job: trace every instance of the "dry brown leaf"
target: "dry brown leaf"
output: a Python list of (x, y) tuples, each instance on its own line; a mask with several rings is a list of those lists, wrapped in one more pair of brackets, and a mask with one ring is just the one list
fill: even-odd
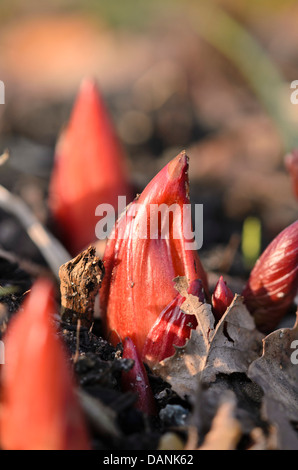
[[(277, 401), (273, 399), (266, 395), (263, 399), (262, 413), (265, 420), (270, 423), (269, 434), (268, 438), (269, 442), (273, 440), (273, 444), (275, 441), (275, 448), (279, 450), (298, 450), (298, 436), (297, 431), (295, 428), (295, 422), (290, 421), (285, 413), (284, 407)], [(273, 438), (272, 440), (271, 435)]]
[(278, 448), (276, 431), (275, 427), (271, 426), (268, 431), (267, 435), (265, 434), (263, 429), (259, 428), (254, 428), (251, 433), (250, 436), (252, 443), (248, 448), (247, 450), (258, 450), (256, 451), (265, 450), (277, 450)]
[(201, 303), (197, 297), (187, 293), (182, 279), (176, 282), (177, 289), (186, 299), (181, 308), (186, 313), (195, 315), (198, 322), (198, 326), (196, 330), (192, 330), (190, 339), (183, 348), (175, 347), (176, 351), (173, 356), (162, 361), (158, 364), (150, 364), (153, 372), (163, 377), (180, 396), (189, 395), (196, 388), (197, 378), (198, 374), (204, 369), (205, 363), (210, 345), (210, 336), (214, 330), (214, 319), (210, 305)]
[(235, 450), (242, 435), (242, 430), (239, 422), (234, 415), (236, 407), (236, 400), (233, 394), (230, 394), (229, 398), (221, 404), (213, 420), (211, 428), (207, 434), (202, 445), (197, 450)]
[(187, 314), (194, 314), (198, 322), (197, 330), (192, 330), (190, 338), (184, 347), (178, 348), (173, 356), (157, 364), (151, 364), (152, 370), (166, 380), (180, 396), (192, 395), (197, 388), (199, 379), (208, 382), (214, 381), (218, 373), (230, 374), (234, 372), (246, 372), (251, 362), (261, 354), (261, 340), (264, 336), (255, 329), (254, 320), (245, 307), (241, 296), (236, 295), (232, 303), (216, 327), (214, 329), (214, 318), (212, 312), (211, 305), (200, 303), (197, 297), (187, 294), (185, 278), (176, 278), (176, 288), (186, 299), (181, 308)]
[(167, 450), (183, 450), (184, 446), (183, 440), (176, 433), (172, 432), (167, 432), (161, 436), (158, 446), (158, 450), (164, 451)]
[(217, 326), (212, 338), (204, 370), (203, 377), (204, 382), (211, 382), (215, 380), (218, 373), (231, 374), (236, 372), (241, 373), (246, 373), (251, 363), (260, 356), (262, 340), (264, 336), (256, 328), (253, 318), (248, 311), (243, 302), (243, 298), (240, 295), (236, 294), (233, 301)]
[(298, 364), (295, 364), (297, 357), (295, 350), (297, 351), (298, 342), (295, 347), (295, 343), (298, 339), (298, 313), (297, 319), (293, 328), (285, 328), (277, 330), (265, 337), (263, 341), (263, 353), (262, 357), (254, 361), (249, 368), (248, 373), (249, 378), (255, 382), (263, 389), (265, 396), (278, 402), (284, 409), (285, 414), (289, 420), (298, 422)]
[(259, 385), (262, 389), (264, 393), (263, 406), (263, 412), (264, 418), (275, 426), (277, 431), (278, 445), (280, 449), (298, 449), (298, 437), (295, 428), (298, 422), (298, 374), (297, 353), (298, 343), (294, 343), (298, 340), (298, 311), (296, 322), (293, 328), (285, 328), (277, 330), (267, 336), (263, 341), (263, 353), (262, 357), (253, 362), (249, 368), (248, 373), (249, 378)]

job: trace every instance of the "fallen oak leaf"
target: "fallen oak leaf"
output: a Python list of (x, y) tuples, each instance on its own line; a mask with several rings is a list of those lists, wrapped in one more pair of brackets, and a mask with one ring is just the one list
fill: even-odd
[(148, 364), (154, 373), (161, 376), (165, 380), (170, 383), (174, 391), (181, 396), (189, 395), (196, 387), (197, 379), (198, 374), (204, 369), (206, 359), (210, 345), (210, 336), (214, 329), (214, 318), (210, 304), (200, 302), (198, 297), (192, 295), (187, 293), (188, 283), (184, 276), (179, 276), (174, 279), (176, 290), (186, 299), (180, 309), (186, 314), (194, 314), (198, 323), (197, 329), (191, 331), (189, 339), (183, 347), (173, 346), (176, 354), (158, 363), (148, 361)]
[(210, 429), (215, 416), (224, 396), (228, 393), (232, 393), (237, 401), (237, 405), (235, 411), (235, 415), (240, 424), (244, 435), (249, 435), (255, 427), (261, 427), (265, 429), (266, 424), (262, 418), (260, 411), (263, 394), (261, 389), (249, 379), (245, 373), (219, 374), (216, 377), (216, 381), (208, 383), (200, 381), (196, 391), (195, 402), (193, 406), (192, 423), (197, 427), (201, 443), (203, 438)]
[(257, 330), (255, 324), (254, 320), (244, 304), (242, 296), (236, 294), (231, 304), (219, 323), (214, 333), (208, 354), (204, 371), (203, 378), (204, 382), (214, 382), (218, 373), (231, 374), (236, 372), (241, 373), (246, 373), (251, 363), (261, 355), (262, 340), (264, 335)]
[(208, 431), (199, 429), (194, 423), (188, 427), (188, 432), (187, 441), (184, 450), (235, 450), (235, 449), (243, 434), (243, 429), (241, 423), (237, 417), (237, 399), (233, 391), (229, 390), (229, 391), (226, 390), (221, 396), (210, 424)]
[(171, 450), (171, 451), (175, 450), (182, 451), (184, 448), (184, 444), (182, 440), (176, 433), (172, 432), (167, 432), (161, 436), (158, 446), (158, 451), (162, 451)]
[(176, 281), (176, 288), (186, 299), (180, 308), (184, 313), (195, 315), (198, 325), (196, 329), (191, 331), (190, 338), (182, 348), (175, 347), (176, 351), (174, 355), (156, 364), (150, 364), (153, 371), (169, 383), (175, 392), (182, 397), (193, 395), (193, 391), (197, 389), (199, 381), (208, 383), (214, 381), (218, 374), (246, 373), (251, 362), (261, 355), (261, 340), (264, 336), (257, 331), (252, 317), (243, 303), (243, 299), (240, 295), (236, 294), (233, 301), (215, 328), (214, 325), (215, 321), (210, 304), (202, 304), (197, 297), (187, 294), (185, 279), (180, 277)]
[[(171, 356), (176, 352), (174, 346), (183, 347), (190, 335), (191, 329), (195, 329), (198, 324), (194, 315), (185, 315), (180, 308), (186, 299), (178, 292), (176, 296), (163, 310), (155, 322), (148, 334), (143, 347), (142, 354), (143, 362), (159, 362)], [(203, 288), (201, 281), (197, 279), (190, 282), (187, 292), (197, 297), (201, 303), (205, 303), (205, 298)]]
[(251, 364), (248, 371), (248, 377), (256, 383), (263, 389), (265, 396), (276, 401), (282, 406), (285, 416), (292, 422), (298, 422), (298, 368), (295, 359), (295, 343), (298, 339), (298, 311), (297, 313), (296, 322), (293, 328), (284, 328), (274, 331), (263, 339), (263, 352), (262, 356)]
[(258, 450), (256, 451), (265, 450), (277, 450), (278, 448), (277, 442), (276, 429), (271, 426), (268, 431), (267, 435), (262, 428), (257, 427), (252, 430), (249, 437), (252, 443), (246, 450)]
[(209, 308), (209, 303), (207, 309), (201, 309), (201, 314), (197, 316), (196, 312), (201, 308), (202, 303), (198, 297), (188, 293), (188, 282), (185, 276), (179, 276), (174, 279), (175, 285), (175, 289), (186, 298), (180, 309), (186, 314), (191, 315), (195, 315), (202, 335), (205, 343), (208, 344), (211, 333), (214, 331), (214, 324), (215, 322), (213, 313), (211, 308)]
[(273, 399), (267, 395), (263, 397), (262, 414), (266, 422), (270, 424), (267, 437), (268, 444), (275, 448), (277, 450), (298, 450), (298, 435), (294, 425), (288, 419), (284, 412), (284, 407), (278, 401)]
[(198, 450), (234, 450), (236, 449), (242, 435), (242, 428), (235, 416), (236, 404), (236, 397), (231, 393), (229, 393), (227, 398), (222, 402), (213, 420), (211, 428), (205, 437), (204, 441)]

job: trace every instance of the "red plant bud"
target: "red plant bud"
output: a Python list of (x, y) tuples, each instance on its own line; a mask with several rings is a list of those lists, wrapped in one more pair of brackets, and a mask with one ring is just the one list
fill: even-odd
[(123, 344), (123, 353), (122, 357), (128, 359), (134, 359), (134, 366), (128, 372), (122, 372), (122, 386), (124, 391), (130, 391), (137, 394), (138, 398), (135, 405), (139, 410), (149, 415), (155, 415), (157, 411), (154, 398), (145, 367), (140, 358), (136, 348), (130, 337), (125, 337)]
[(217, 322), (222, 317), (234, 298), (234, 294), (226, 284), (226, 283), (221, 275), (215, 287), (212, 297), (212, 301), (213, 313)]
[(298, 221), (295, 222), (282, 231), (268, 246), (256, 263), (251, 273), (248, 281), (242, 293), (249, 311), (253, 314), (257, 326), (260, 331), (267, 333), (273, 330), (287, 312), (295, 297), (298, 287)]
[(285, 156), (285, 165), (290, 175), (292, 181), (292, 185), (295, 196), (298, 200), (298, 148), (291, 153)]
[[(142, 356), (144, 361), (155, 362), (159, 362), (174, 355), (175, 351), (174, 346), (179, 347), (183, 347), (190, 336), (191, 329), (195, 329), (197, 325), (197, 321), (194, 315), (186, 314), (182, 312), (181, 307), (185, 299), (179, 292), (173, 301), (168, 304), (159, 316), (149, 332), (144, 345)], [(197, 296), (201, 302), (205, 302), (204, 294), (201, 281), (195, 280), (189, 285), (188, 293)]]
[[(122, 339), (127, 336), (131, 337), (140, 355), (142, 354), (143, 345), (150, 330), (163, 309), (177, 296), (172, 280), (178, 276), (185, 276), (189, 282), (197, 278), (201, 279), (206, 293), (208, 294), (207, 277), (196, 250), (192, 249), (186, 249), (186, 241), (183, 228), (184, 224), (191, 226), (191, 217), (189, 211), (184, 215), (183, 206), (189, 204), (188, 189), (188, 158), (183, 151), (159, 172), (151, 181), (139, 197), (127, 209), (117, 222), (111, 237), (108, 241), (103, 259), (105, 268), (105, 275), (100, 292), (100, 296), (103, 320), (106, 325), (107, 334), (114, 332), (118, 338)], [(173, 211), (173, 217), (167, 217), (164, 212), (160, 218), (159, 231), (152, 238), (148, 232), (153, 219), (156, 215), (161, 204), (167, 208), (174, 203), (177, 210)], [(168, 238), (162, 238), (160, 228), (165, 224), (166, 220), (170, 220)]]
[(2, 393), (1, 398), (0, 431), (0, 444), (2, 449), (11, 450), (86, 450), (90, 448), (84, 420), (74, 389), (74, 383), (64, 347), (58, 336), (51, 317), (54, 311), (53, 296), (53, 289), (51, 283), (45, 280), (39, 280), (33, 287), (24, 305), (23, 310), (19, 311), (11, 321), (4, 339), (5, 349), (5, 363), (2, 367), (1, 374)]
[(61, 238), (72, 254), (76, 254), (95, 240), (95, 227), (98, 219), (95, 215), (95, 210), (98, 205), (104, 203), (112, 205), (116, 211), (119, 195), (128, 197), (130, 203), (131, 197), (131, 190), (128, 183), (127, 172), (125, 165), (125, 157), (102, 98), (94, 82), (86, 79), (82, 84), (73, 108), (70, 120), (65, 130), (58, 141), (55, 154), (55, 161), (50, 183), (49, 194), (49, 207), (60, 232)]

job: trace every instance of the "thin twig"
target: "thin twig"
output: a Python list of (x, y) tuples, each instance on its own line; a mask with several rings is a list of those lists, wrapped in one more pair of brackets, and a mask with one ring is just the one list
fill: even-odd
[(59, 281), (59, 270), (60, 266), (70, 260), (71, 256), (61, 244), (38, 220), (27, 205), (18, 197), (14, 195), (1, 185), (0, 186), (0, 207), (4, 210), (14, 215), (18, 219), (25, 229), (31, 239), (38, 248), (56, 277)]
[(119, 438), (121, 435), (120, 431), (116, 425), (116, 413), (110, 408), (106, 406), (98, 399), (91, 396), (85, 392), (81, 388), (77, 392), (83, 409), (90, 422), (99, 433), (100, 434), (107, 437)]
[(10, 154), (8, 149), (5, 149), (3, 153), (2, 154), (1, 156), (0, 154), (0, 166), (2, 166), (6, 164), (10, 157)]
[(20, 257), (14, 253), (7, 251), (0, 247), (0, 257), (12, 263), (17, 263), (18, 267), (27, 273), (33, 278), (40, 277), (46, 277), (53, 278), (53, 274), (50, 269), (25, 258)]
[(81, 323), (81, 319), (79, 318), (77, 322), (76, 339), (76, 349), (75, 354), (73, 360), (75, 364), (78, 360), (79, 356), (79, 352), (80, 336)]

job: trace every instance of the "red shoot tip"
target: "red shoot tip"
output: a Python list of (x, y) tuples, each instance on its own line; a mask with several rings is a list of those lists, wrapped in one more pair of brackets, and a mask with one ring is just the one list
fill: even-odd
[(6, 361), (2, 368), (1, 381), (2, 387), (0, 425), (0, 440), (1, 448), (8, 450), (65, 450), (90, 449), (89, 442), (82, 412), (74, 388), (74, 382), (64, 347), (55, 329), (52, 316), (55, 310), (53, 299), (53, 289), (51, 283), (45, 280), (39, 280), (33, 287), (23, 307), (11, 321), (4, 339)]
[[(190, 282), (198, 278), (201, 279), (205, 292), (208, 296), (207, 277), (195, 249), (186, 249), (186, 240), (183, 229), (184, 225), (191, 224), (191, 217), (190, 212), (184, 213), (184, 206), (190, 203), (188, 193), (188, 158), (183, 151), (159, 172), (150, 182), (139, 197), (127, 209), (126, 213), (121, 216), (115, 226), (112, 236), (108, 241), (103, 259), (105, 268), (105, 275), (100, 292), (101, 305), (103, 319), (106, 324), (107, 335), (113, 332), (123, 340), (127, 336), (131, 337), (140, 355), (142, 351), (147, 335), (161, 312), (177, 295), (172, 280), (178, 276), (185, 276)], [(159, 221), (158, 226), (153, 233), (148, 233), (154, 219)], [(161, 229), (168, 224), (168, 237), (161, 237)], [(175, 210), (170, 214), (169, 209), (174, 204)], [(162, 207), (168, 210), (163, 212), (158, 210)]]
[(122, 385), (124, 391), (130, 391), (137, 394), (136, 408), (148, 415), (155, 415), (157, 411), (151, 387), (148, 378), (146, 370), (139, 356), (133, 341), (127, 337), (123, 343), (123, 358), (134, 360), (134, 365), (131, 370), (122, 373)]
[(222, 276), (221, 275), (215, 287), (212, 297), (212, 301), (213, 313), (216, 321), (219, 321), (231, 303), (234, 297), (234, 295), (230, 288), (227, 285)]
[(298, 287), (298, 221), (296, 221), (281, 232), (268, 246), (256, 263), (251, 273), (248, 281), (242, 293), (248, 308), (253, 315), (260, 331), (267, 333), (273, 330), (287, 312), (295, 297)]
[(58, 141), (55, 154), (55, 160), (49, 188), (49, 206), (62, 238), (71, 253), (76, 254), (95, 240), (95, 228), (97, 221), (95, 210), (99, 204), (111, 204), (117, 211), (118, 203), (118, 196), (126, 196), (130, 201), (132, 197), (132, 192), (128, 182), (126, 159), (102, 97), (94, 81), (85, 79), (82, 84), (73, 107), (70, 119), (64, 131)]
[[(181, 310), (181, 306), (186, 299), (178, 293), (173, 301), (168, 304), (159, 316), (149, 332), (145, 342), (142, 354), (144, 361), (148, 361), (151, 363), (156, 363), (174, 355), (175, 351), (174, 346), (179, 347), (183, 347), (190, 336), (191, 330), (196, 328), (197, 321), (194, 315), (186, 314)], [(189, 286), (188, 293), (197, 296), (201, 302), (205, 301), (202, 283), (195, 279)]]

